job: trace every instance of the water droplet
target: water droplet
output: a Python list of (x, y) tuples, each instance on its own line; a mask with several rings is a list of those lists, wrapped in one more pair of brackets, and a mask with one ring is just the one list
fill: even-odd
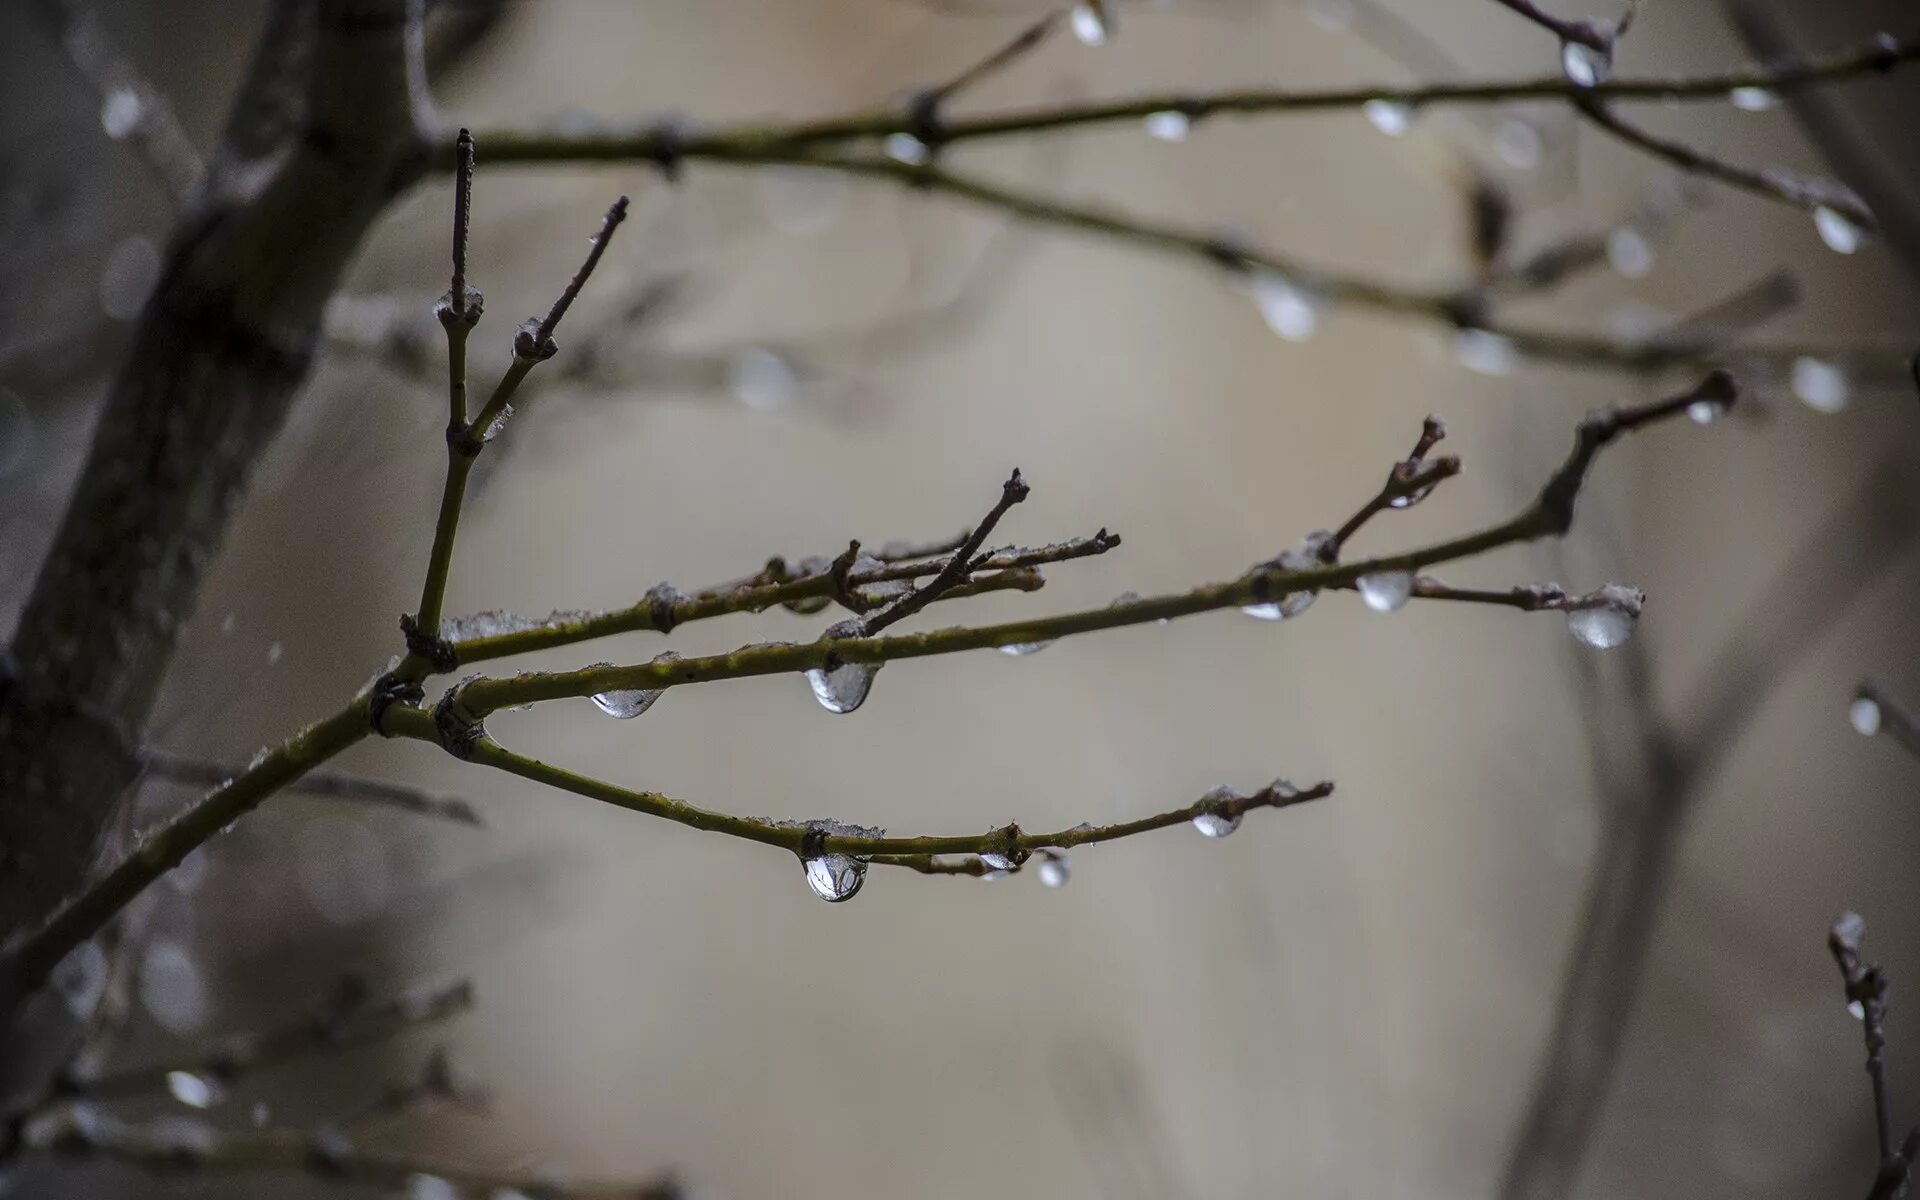
[(1749, 112), (1763, 112), (1775, 108), (1779, 102), (1779, 95), (1768, 88), (1755, 86), (1743, 86), (1732, 89), (1729, 95), (1729, 100), (1736, 109)]
[(1191, 120), (1185, 113), (1177, 110), (1162, 110), (1150, 113), (1145, 117), (1143, 123), (1146, 133), (1155, 139), (1170, 142), (1183, 142), (1191, 130)]
[(833, 226), (842, 213), (847, 189), (844, 177), (838, 173), (818, 168), (799, 166), (772, 166), (755, 172), (761, 205), (772, 225), (783, 232), (795, 235), (809, 235), (821, 233)]
[[(1315, 532), (1307, 537), (1300, 547), (1284, 550), (1270, 563), (1258, 563), (1251, 569), (1257, 571), (1275, 565), (1286, 571), (1304, 571), (1326, 566), (1327, 560), (1321, 556), (1331, 537), (1326, 532)], [(1276, 600), (1242, 606), (1241, 611), (1247, 615), (1263, 620), (1278, 621), (1299, 615), (1312, 605), (1317, 593), (1310, 589), (1283, 595)]]
[(1614, 270), (1624, 277), (1637, 279), (1646, 276), (1652, 269), (1654, 262), (1654, 251), (1646, 237), (1638, 230), (1631, 227), (1622, 227), (1612, 230), (1607, 239), (1606, 248), (1609, 261)]
[(133, 235), (118, 242), (108, 256), (103, 266), (99, 282), (99, 300), (103, 313), (113, 320), (128, 321), (139, 315), (157, 283), (161, 269), (161, 255), (154, 242), (145, 236)]
[(1882, 709), (1873, 697), (1861, 696), (1853, 700), (1849, 708), (1849, 720), (1852, 727), (1857, 733), (1866, 736), (1873, 736), (1880, 730), (1882, 723)]
[(1825, 413), (1834, 413), (1846, 408), (1851, 398), (1848, 375), (1844, 367), (1832, 362), (1816, 358), (1802, 356), (1793, 362), (1791, 370), (1791, 386), (1796, 396), (1812, 409)]
[(1713, 397), (1703, 397), (1692, 402), (1687, 406), (1686, 414), (1693, 423), (1704, 426), (1714, 423), (1727, 413), (1727, 404), (1723, 400)]
[(1127, 591), (1119, 594), (1109, 604), (1109, 608), (1117, 608), (1141, 602), (1143, 598), (1138, 592)]
[(926, 143), (909, 133), (897, 132), (885, 137), (883, 144), (883, 152), (888, 158), (906, 165), (915, 166), (925, 165), (932, 157), (931, 150)]
[(1071, 872), (1069, 862), (1065, 854), (1049, 851), (1042, 851), (1043, 856), (1037, 868), (1037, 873), (1042, 883), (1049, 888), (1062, 888), (1069, 882)]
[(440, 1176), (422, 1173), (415, 1173), (407, 1177), (405, 1195), (408, 1200), (460, 1200), (460, 1192), (450, 1181)]
[(1813, 218), (1816, 229), (1822, 241), (1832, 250), (1841, 254), (1854, 254), (1864, 242), (1866, 235), (1862, 227), (1850, 218), (1835, 210), (1821, 205), (1814, 210)]
[(271, 667), (277, 665), (281, 660), (284, 654), (284, 643), (275, 640), (267, 649), (265, 657), (267, 665)]
[(1573, 636), (1584, 645), (1598, 649), (1611, 649), (1623, 644), (1632, 637), (1644, 602), (1644, 595), (1636, 589), (1614, 584), (1608, 584), (1584, 597), (1577, 598), (1571, 603), (1578, 605), (1567, 612), (1568, 627)]
[(830, 903), (844, 902), (858, 892), (864, 880), (867, 863), (848, 855), (827, 854), (807, 859), (804, 864), (807, 882), (814, 894)]
[(1499, 377), (1510, 374), (1518, 367), (1519, 353), (1513, 342), (1505, 336), (1481, 329), (1466, 329), (1459, 333), (1455, 342), (1456, 357), (1462, 366), (1481, 374)]
[(171, 940), (157, 940), (148, 945), (140, 963), (138, 993), (143, 1007), (161, 1028), (177, 1036), (191, 1035), (205, 1026), (209, 1013), (209, 999), (202, 971), (185, 949)]
[(1399, 611), (1407, 602), (1413, 589), (1413, 575), (1406, 571), (1389, 571), (1360, 576), (1356, 581), (1356, 586), (1367, 606), (1375, 612), (1388, 613)]
[(108, 89), (103, 98), (100, 117), (103, 130), (109, 138), (120, 140), (130, 136), (138, 127), (145, 114), (145, 101), (136, 88), (121, 86)]
[(198, 891), (205, 880), (207, 869), (206, 845), (202, 845), (187, 854), (177, 866), (167, 873), (164, 880), (175, 890), (184, 895), (191, 895)]
[(170, 1094), (179, 1102), (194, 1108), (205, 1109), (218, 1101), (221, 1092), (216, 1083), (207, 1077), (191, 1071), (174, 1070), (167, 1073), (167, 1087)]
[(1202, 798), (1209, 806), (1196, 813), (1192, 820), (1193, 825), (1201, 834), (1210, 838), (1223, 838), (1231, 834), (1240, 826), (1243, 815), (1237, 812), (1229, 813), (1219, 806), (1225, 801), (1237, 800), (1237, 795), (1229, 787), (1220, 787), (1209, 792)]
[[(645, 713), (659, 698), (665, 689), (630, 689), (607, 691), (594, 694), (591, 698), (593, 704), (608, 716), (622, 720), (632, 719)], [(681, 655), (674, 651), (663, 651), (650, 661), (655, 664), (680, 660)], [(594, 669), (610, 667), (614, 664), (609, 663), (595, 663)]]
[(1406, 133), (1410, 127), (1414, 116), (1414, 108), (1403, 102), (1376, 98), (1366, 101), (1362, 110), (1366, 118), (1378, 131), (1389, 136), (1398, 137)]
[(793, 367), (783, 356), (761, 347), (747, 347), (731, 355), (726, 366), (725, 386), (735, 400), (748, 408), (758, 411), (771, 411), (791, 407), (799, 396), (799, 380)]
[(1864, 1003), (1858, 1000), (1853, 1000), (1848, 1003), (1847, 1010), (1854, 1019), (1864, 1021), (1866, 1013)]
[[(862, 705), (870, 692), (874, 677), (882, 664), (841, 663), (829, 669), (815, 667), (806, 672), (808, 682), (817, 700), (827, 711), (838, 714), (851, 713)], [(858, 622), (842, 622), (829, 628), (823, 635), (823, 641), (858, 635)]]
[(1262, 271), (1255, 274), (1248, 285), (1250, 293), (1269, 328), (1284, 339), (1295, 342), (1303, 341), (1312, 336), (1316, 329), (1322, 300), (1273, 272)]
[(1034, 654), (1054, 644), (1055, 639), (1046, 639), (1038, 641), (1006, 644), (998, 647), (999, 651), (1007, 656), (1020, 657)]
[(1516, 170), (1533, 170), (1541, 164), (1545, 155), (1545, 144), (1539, 129), (1529, 121), (1519, 117), (1508, 117), (1497, 126), (1493, 135), (1492, 142), (1496, 155), (1509, 167)]
[(1613, 72), (1613, 52), (1610, 38), (1606, 49), (1597, 49), (1580, 42), (1568, 40), (1563, 43), (1561, 53), (1561, 67), (1566, 78), (1578, 88), (1591, 88), (1606, 81)]
[(1113, 0), (1080, 0), (1072, 9), (1070, 21), (1074, 35), (1082, 44), (1092, 47), (1104, 45), (1114, 34), (1114, 25), (1110, 6)]
[(70, 951), (51, 972), (50, 982), (74, 1016), (84, 1019), (91, 1017), (104, 995), (110, 974), (110, 963), (104, 950), (95, 941), (86, 941)]

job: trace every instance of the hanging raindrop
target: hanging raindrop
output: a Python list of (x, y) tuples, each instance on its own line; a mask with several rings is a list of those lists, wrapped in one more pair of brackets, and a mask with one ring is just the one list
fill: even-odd
[(1815, 208), (1813, 218), (1816, 229), (1822, 241), (1832, 250), (1841, 254), (1853, 254), (1862, 246), (1866, 237), (1865, 230), (1852, 219), (1829, 207), (1821, 206)]
[(808, 886), (816, 896), (830, 903), (844, 902), (857, 893), (863, 884), (868, 865), (866, 859), (851, 855), (826, 853), (818, 849), (829, 836), (876, 838), (884, 834), (882, 829), (857, 826), (833, 820), (820, 820), (807, 823), (809, 831), (803, 843), (802, 860)]
[(799, 380), (794, 368), (783, 356), (762, 347), (747, 347), (731, 355), (726, 364), (725, 385), (729, 394), (743, 406), (758, 411), (774, 411), (792, 406), (799, 396)]
[(206, 1076), (190, 1071), (175, 1070), (168, 1072), (166, 1079), (168, 1091), (179, 1102), (193, 1108), (206, 1109), (218, 1101), (220, 1094), (219, 1086)]
[(1412, 593), (1414, 579), (1410, 571), (1389, 571), (1360, 576), (1356, 581), (1356, 586), (1367, 606), (1374, 611), (1382, 613), (1392, 613), (1404, 607)]
[(1812, 409), (1825, 413), (1834, 413), (1846, 408), (1851, 399), (1848, 372), (1839, 364), (1816, 358), (1803, 356), (1793, 362), (1791, 370), (1791, 386), (1796, 396)]
[(1249, 284), (1249, 291), (1265, 322), (1272, 331), (1287, 341), (1300, 342), (1311, 337), (1316, 329), (1323, 302), (1309, 291), (1297, 286), (1278, 274), (1268, 271), (1261, 271), (1254, 274)]
[[(874, 678), (882, 664), (847, 663), (843, 662), (824, 667), (808, 669), (806, 676), (814, 695), (822, 707), (831, 713), (841, 714), (853, 712), (863, 704), (869, 694)], [(823, 641), (859, 636), (861, 626), (857, 621), (836, 623), (823, 634)]]
[(1869, 696), (1860, 696), (1853, 700), (1849, 708), (1849, 720), (1852, 727), (1856, 732), (1864, 736), (1872, 736), (1878, 733), (1882, 725), (1882, 709), (1875, 699)]
[(1367, 101), (1362, 108), (1364, 116), (1378, 131), (1389, 136), (1398, 137), (1404, 135), (1410, 127), (1414, 116), (1414, 108), (1404, 102), (1375, 98)]
[(907, 132), (896, 132), (886, 137), (883, 143), (883, 152), (889, 158), (906, 165), (915, 166), (924, 165), (930, 161), (932, 154), (930, 147), (920, 139)]
[(1037, 873), (1042, 883), (1049, 888), (1062, 888), (1068, 883), (1071, 873), (1069, 862), (1066, 854), (1052, 851), (1042, 851), (1043, 856), (1037, 868)]
[(1584, 597), (1577, 598), (1573, 603), (1579, 606), (1569, 610), (1567, 614), (1568, 627), (1573, 636), (1584, 645), (1598, 649), (1610, 649), (1620, 646), (1632, 637), (1644, 602), (1644, 594), (1636, 589), (1615, 584), (1609, 584)]
[(1704, 396), (1689, 403), (1685, 413), (1693, 423), (1703, 426), (1714, 423), (1726, 414), (1728, 407), (1726, 401), (1716, 396)]
[(1228, 812), (1223, 804), (1238, 798), (1232, 789), (1224, 786), (1209, 791), (1202, 799), (1206, 806), (1194, 815), (1191, 822), (1201, 834), (1210, 838), (1223, 838), (1234, 832), (1241, 824), (1242, 814), (1238, 812)]
[(1630, 226), (1623, 226), (1612, 231), (1607, 238), (1606, 248), (1609, 261), (1614, 270), (1624, 277), (1636, 279), (1646, 276), (1652, 269), (1654, 262), (1654, 252), (1650, 243), (1640, 231)]
[(1456, 357), (1462, 366), (1481, 374), (1499, 376), (1511, 374), (1518, 366), (1519, 356), (1517, 348), (1508, 337), (1482, 329), (1465, 329), (1458, 334), (1455, 344)]
[[(1331, 535), (1323, 531), (1318, 531), (1306, 537), (1301, 546), (1283, 551), (1273, 561), (1254, 564), (1255, 571), (1274, 566), (1289, 572), (1312, 570), (1328, 564), (1323, 552), (1331, 541)], [(1241, 606), (1242, 613), (1262, 620), (1277, 621), (1299, 615), (1312, 605), (1317, 593), (1311, 589), (1282, 595), (1278, 599)]]
[(1184, 112), (1169, 109), (1148, 113), (1143, 122), (1146, 133), (1155, 139), (1170, 142), (1183, 142), (1191, 131), (1191, 120)]
[(75, 947), (52, 969), (50, 983), (74, 1016), (84, 1019), (90, 1018), (103, 997), (108, 983), (110, 964), (105, 952), (96, 941), (86, 941)]
[(1729, 94), (1729, 100), (1736, 109), (1748, 112), (1763, 112), (1775, 108), (1779, 102), (1779, 95), (1768, 88), (1755, 86), (1743, 86), (1732, 89)]
[[(600, 711), (616, 719), (626, 720), (641, 716), (657, 701), (665, 689), (630, 689), (606, 691), (594, 694), (590, 699)], [(682, 655), (670, 650), (657, 655), (650, 661), (655, 664), (678, 661)], [(595, 663), (591, 669), (610, 668), (612, 663)]]
[(137, 90), (123, 86), (111, 88), (104, 96), (100, 116), (102, 127), (107, 136), (115, 140), (125, 139), (135, 131), (145, 115), (146, 103)]
[(1565, 77), (1578, 88), (1592, 88), (1606, 81), (1613, 72), (1613, 56), (1612, 41), (1610, 37), (1604, 50), (1569, 39), (1562, 44), (1561, 65)]
[(1070, 21), (1074, 35), (1083, 45), (1094, 47), (1104, 45), (1115, 34), (1114, 21), (1111, 6), (1113, 0), (1080, 0), (1072, 9)]

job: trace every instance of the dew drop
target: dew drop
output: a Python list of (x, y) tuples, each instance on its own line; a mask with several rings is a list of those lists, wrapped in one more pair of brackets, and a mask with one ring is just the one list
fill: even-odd
[(1865, 241), (1865, 231), (1855, 221), (1834, 209), (1820, 205), (1814, 209), (1813, 219), (1818, 235), (1829, 248), (1840, 254), (1854, 254)]
[[(863, 704), (869, 694), (874, 678), (882, 664), (841, 663), (831, 668), (811, 668), (806, 673), (808, 683), (821, 706), (831, 713), (841, 714), (853, 712)], [(829, 628), (823, 635), (823, 641), (854, 636), (859, 632), (858, 622), (842, 622)]]
[(1779, 102), (1779, 95), (1768, 88), (1755, 86), (1743, 86), (1732, 89), (1729, 94), (1729, 100), (1736, 109), (1748, 112), (1763, 112), (1775, 108)]
[(1055, 639), (1046, 639), (1039, 641), (1007, 644), (997, 647), (1002, 654), (1014, 657), (1021, 657), (1037, 653), (1054, 644)]
[(1288, 341), (1299, 342), (1310, 338), (1316, 330), (1322, 302), (1315, 296), (1275, 273), (1263, 271), (1255, 273), (1249, 285), (1249, 290), (1264, 320), (1272, 331)]
[(1809, 407), (1822, 413), (1834, 413), (1846, 408), (1851, 398), (1848, 374), (1843, 366), (1821, 359), (1802, 356), (1793, 362), (1790, 375), (1792, 389), (1796, 396)]
[(1613, 72), (1613, 53), (1610, 39), (1607, 49), (1597, 49), (1577, 41), (1567, 40), (1562, 44), (1561, 59), (1562, 71), (1569, 82), (1580, 88), (1592, 88), (1606, 81)]
[(1407, 602), (1413, 589), (1413, 575), (1408, 571), (1389, 571), (1360, 576), (1356, 581), (1356, 586), (1367, 606), (1375, 612), (1390, 613), (1400, 610)]
[(139, 315), (159, 278), (162, 263), (160, 252), (152, 240), (142, 235), (132, 235), (116, 244), (104, 263), (99, 282), (99, 299), (102, 312), (115, 321), (130, 321)]
[(1703, 426), (1713, 424), (1727, 413), (1727, 405), (1723, 400), (1712, 397), (1704, 397), (1695, 400), (1687, 406), (1686, 414), (1693, 423)]
[(1646, 276), (1652, 269), (1654, 262), (1654, 251), (1648, 240), (1640, 231), (1629, 226), (1614, 229), (1608, 236), (1606, 247), (1609, 262), (1615, 271), (1627, 278), (1637, 279)]
[(1183, 142), (1191, 130), (1191, 120), (1185, 113), (1177, 110), (1162, 110), (1147, 114), (1143, 122), (1144, 128), (1149, 137), (1168, 142)]
[(1105, 45), (1115, 32), (1110, 5), (1113, 0), (1080, 0), (1072, 9), (1070, 21), (1074, 35), (1083, 45), (1094, 47)]
[[(1286, 571), (1305, 571), (1327, 565), (1322, 551), (1330, 541), (1330, 535), (1323, 531), (1308, 535), (1301, 546), (1283, 551), (1270, 563), (1257, 563), (1251, 570), (1259, 571), (1272, 565)], [(1242, 613), (1262, 620), (1278, 621), (1299, 615), (1312, 605), (1317, 593), (1310, 589), (1282, 595), (1275, 600), (1242, 606)]]
[(1567, 613), (1568, 628), (1577, 641), (1598, 650), (1619, 647), (1632, 637), (1644, 602), (1644, 595), (1636, 589), (1609, 583), (1588, 596), (1576, 598), (1572, 603), (1579, 605)]
[(1509, 116), (1496, 127), (1492, 141), (1496, 155), (1509, 167), (1516, 170), (1533, 170), (1541, 164), (1545, 155), (1545, 144), (1539, 129), (1526, 119)]
[(804, 864), (807, 883), (816, 896), (830, 903), (844, 902), (857, 893), (862, 885), (867, 867), (866, 863), (852, 856), (833, 854), (827, 854), (806, 859)]
[(794, 368), (783, 356), (762, 347), (747, 347), (731, 355), (726, 366), (725, 385), (728, 392), (738, 403), (757, 411), (771, 411), (791, 407), (799, 396), (799, 381)]
[(140, 964), (138, 994), (143, 1007), (161, 1028), (177, 1036), (192, 1035), (204, 1026), (208, 1017), (209, 999), (203, 974), (186, 950), (173, 941), (158, 940), (147, 947)]
[(206, 1076), (190, 1071), (175, 1070), (168, 1072), (166, 1079), (168, 1092), (179, 1102), (193, 1108), (206, 1109), (218, 1101), (220, 1093), (218, 1086)]
[(1201, 799), (1209, 805), (1196, 813), (1191, 822), (1201, 834), (1210, 838), (1223, 838), (1231, 834), (1240, 826), (1242, 814), (1226, 812), (1222, 806), (1223, 802), (1238, 799), (1232, 789), (1225, 786), (1211, 790)]
[(1510, 375), (1518, 367), (1519, 353), (1513, 342), (1505, 336), (1481, 329), (1466, 329), (1458, 334), (1455, 344), (1456, 357), (1462, 366), (1481, 374), (1492, 376)]
[(1864, 736), (1872, 736), (1878, 733), (1882, 724), (1882, 711), (1880, 706), (1872, 697), (1862, 696), (1853, 700), (1849, 708), (1849, 720), (1852, 727), (1856, 732)]
[(130, 136), (138, 127), (145, 114), (146, 105), (143, 98), (135, 88), (122, 86), (111, 88), (103, 98), (100, 117), (103, 130), (109, 138), (120, 140)]
[(1364, 116), (1378, 131), (1389, 136), (1398, 137), (1404, 135), (1410, 127), (1414, 116), (1413, 107), (1403, 102), (1376, 98), (1367, 101), (1362, 108)]
[(1066, 855), (1045, 850), (1036, 870), (1042, 884), (1050, 888), (1062, 888), (1070, 881), (1071, 871)]
[(1864, 1021), (1866, 1013), (1864, 1003), (1858, 1000), (1848, 1002), (1847, 1011), (1854, 1019)]
[[(645, 713), (659, 698), (665, 689), (629, 689), (607, 691), (594, 694), (591, 698), (594, 705), (605, 714), (616, 719), (625, 720), (632, 719)], [(650, 660), (655, 664), (680, 660), (681, 655), (673, 651), (665, 651)], [(614, 664), (598, 663), (593, 665), (595, 669), (609, 667)]]
[(888, 158), (906, 165), (918, 166), (927, 164), (932, 156), (930, 147), (920, 139), (907, 132), (897, 132), (887, 136), (882, 145), (883, 152)]
[(104, 950), (95, 941), (87, 941), (77, 946), (64, 957), (51, 973), (50, 982), (73, 1015), (83, 1019), (91, 1017), (104, 995), (110, 972), (109, 960)]

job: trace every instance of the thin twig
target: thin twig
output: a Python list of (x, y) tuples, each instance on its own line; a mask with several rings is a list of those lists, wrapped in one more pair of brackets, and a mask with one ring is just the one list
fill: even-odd
[(1891, 1116), (1886, 1083), (1884, 1022), (1887, 1009), (1887, 980), (1880, 965), (1863, 959), (1861, 949), (1865, 921), (1858, 913), (1846, 912), (1836, 921), (1829, 934), (1828, 945), (1842, 976), (1845, 996), (1850, 1008), (1861, 1022), (1866, 1054), (1866, 1069), (1871, 1082), (1880, 1160), (1884, 1163), (1894, 1153)]
[(1422, 432), (1409, 456), (1394, 466), (1380, 490), (1336, 531), (1325, 545), (1325, 555), (1330, 562), (1336, 560), (1344, 546), (1371, 518), (1390, 507), (1407, 507), (1423, 498), (1442, 480), (1456, 475), (1460, 469), (1460, 459), (1449, 456), (1427, 461), (1426, 456), (1433, 446), (1445, 437), (1445, 421), (1431, 414), (1424, 420)]
[(1038, 48), (1059, 24), (1061, 13), (1054, 10), (1022, 30), (1016, 37), (960, 72), (944, 83), (916, 93), (910, 101), (910, 107), (925, 114), (928, 127), (922, 135), (922, 140), (934, 145), (945, 138), (940, 134), (940, 108), (962, 91), (1002, 71)]
[(967, 538), (930, 579), (889, 605), (865, 616), (860, 622), (860, 635), (869, 636), (917, 612), (964, 580), (974, 570), (985, 565), (986, 558), (976, 564), (973, 558), (1006, 511), (1027, 498), (1031, 491), (1016, 468), (1004, 484), (1000, 498)]

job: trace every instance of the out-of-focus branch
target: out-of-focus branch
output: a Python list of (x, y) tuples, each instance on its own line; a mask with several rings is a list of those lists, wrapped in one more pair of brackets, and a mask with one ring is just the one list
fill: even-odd
[(228, 1085), (248, 1074), (299, 1059), (383, 1041), (406, 1029), (445, 1020), (470, 1008), (474, 1002), (471, 982), (463, 979), (447, 984), (418, 985), (383, 1001), (362, 1003), (355, 988), (342, 993), (352, 998), (303, 1020), (273, 1030), (225, 1036), (192, 1056), (172, 1062), (65, 1080), (66, 1090), (93, 1098), (119, 1097), (163, 1090), (175, 1074), (190, 1074)]
[(1885, 1032), (1887, 979), (1879, 964), (1865, 960), (1861, 951), (1866, 922), (1858, 913), (1846, 912), (1836, 921), (1829, 934), (1828, 945), (1842, 976), (1845, 997), (1851, 1010), (1861, 1021), (1866, 1054), (1866, 1070), (1871, 1082), (1879, 1156), (1883, 1163), (1896, 1152), (1892, 1142), (1892, 1126), (1885, 1074)]
[(81, 1161), (93, 1159), (125, 1163), (174, 1178), (304, 1174), (322, 1182), (394, 1192), (437, 1182), (468, 1194), (541, 1196), (561, 1200), (679, 1200), (685, 1193), (674, 1180), (569, 1181), (563, 1177), (485, 1168), (466, 1163), (361, 1148), (340, 1128), (219, 1131), (193, 1118), (171, 1117), (145, 1122), (124, 1121), (82, 1103), (57, 1106), (28, 1119), (23, 1136), (27, 1148)]
[(100, 98), (102, 126), (109, 137), (133, 143), (148, 166), (168, 188), (176, 204), (185, 205), (199, 185), (205, 169), (199, 152), (187, 135), (169, 101), (112, 43), (95, 12), (79, 0), (33, 0), (29, 8)]
[[(485, 825), (478, 810), (465, 800), (399, 784), (334, 772), (314, 771), (288, 784), (284, 791), (337, 798), (475, 826)], [(175, 783), (214, 789), (242, 775), (246, 768), (149, 749), (143, 756), (144, 771), (149, 777)]]

